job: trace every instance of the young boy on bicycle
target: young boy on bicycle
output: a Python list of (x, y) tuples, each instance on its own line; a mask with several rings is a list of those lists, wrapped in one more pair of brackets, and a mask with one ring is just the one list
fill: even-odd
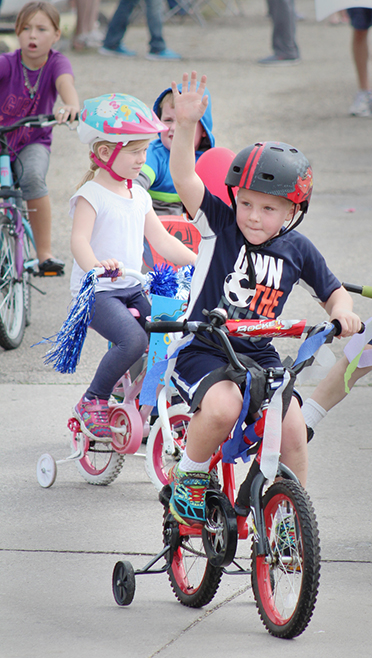
[[(167, 126), (168, 130), (160, 133), (158, 138), (151, 142), (147, 151), (146, 162), (141, 171), (135, 184), (139, 184), (149, 192), (153, 202), (153, 207), (158, 216), (165, 215), (183, 215), (183, 205), (175, 189), (169, 169), (169, 161), (175, 125), (175, 116), (174, 99), (172, 89), (168, 87), (160, 93), (153, 105), (153, 110), (162, 122)], [(194, 143), (195, 153), (195, 161), (197, 161), (203, 152), (215, 146), (215, 140), (212, 130), (213, 126), (210, 94), (206, 87), (205, 94), (208, 98), (208, 105), (204, 114), (196, 126)], [(183, 85), (179, 84), (177, 88), (180, 92)]]
[[(188, 89), (188, 74), (183, 74), (182, 95), (172, 83), (175, 104), (176, 122), (170, 160), (171, 175), (178, 193), (201, 237), (186, 317), (190, 320), (204, 320), (202, 309), (224, 308), (231, 318), (274, 318), (280, 315), (285, 302), (294, 284), (303, 282), (325, 309), (331, 320), (336, 318), (341, 322), (342, 336), (349, 336), (360, 330), (360, 320), (352, 311), (352, 299), (326, 265), (324, 258), (307, 238), (293, 229), (299, 224), (307, 210), (312, 190), (312, 170), (305, 156), (292, 146), (278, 142), (257, 143), (246, 148), (238, 154), (232, 163), (226, 179), (232, 206), (211, 195), (195, 171), (194, 142), (195, 127), (206, 109), (208, 100), (204, 93), (207, 78), (203, 75), (198, 87), (196, 72), (192, 72)], [(205, 522), (205, 496), (209, 483), (209, 466), (211, 455), (226, 438), (236, 423), (242, 408), (242, 394), (237, 385), (230, 380), (217, 380), (205, 393), (189, 425), (186, 449), (180, 462), (172, 470), (169, 477), (171, 488), (170, 510), (178, 521), (189, 524)], [(226, 363), (226, 357), (213, 342), (213, 336), (208, 335), (208, 345), (196, 336), (192, 343), (179, 352), (173, 377), (178, 389), (186, 400), (191, 401), (200, 381), (208, 374)], [(283, 421), (281, 452), (281, 461), (289, 467), (305, 486), (307, 471), (307, 445), (306, 428), (297, 399), (293, 397)], [(245, 339), (233, 338), (231, 342), (236, 352), (247, 354), (263, 367), (281, 366), (279, 356), (268, 339)], [(232, 189), (238, 189), (235, 198)]]

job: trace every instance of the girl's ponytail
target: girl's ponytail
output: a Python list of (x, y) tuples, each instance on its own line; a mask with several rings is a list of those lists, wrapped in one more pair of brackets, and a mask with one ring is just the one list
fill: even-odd
[(115, 145), (111, 142), (102, 140), (103, 141), (97, 142), (93, 145), (92, 150), (89, 155), (90, 159), (90, 167), (76, 188), (77, 190), (83, 185), (87, 182), (93, 180), (96, 172), (99, 168), (92, 158), (92, 152), (98, 159), (99, 157), (98, 150), (99, 146), (104, 145), (108, 146), (112, 151)]
[(89, 169), (76, 187), (76, 191), (77, 190), (85, 184), (85, 183), (94, 179), (95, 173), (98, 168), (98, 165), (92, 160), (91, 160)]

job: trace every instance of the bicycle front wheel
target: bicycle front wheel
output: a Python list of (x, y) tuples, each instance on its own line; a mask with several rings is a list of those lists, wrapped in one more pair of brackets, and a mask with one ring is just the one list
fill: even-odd
[(24, 304), (23, 282), (17, 280), (17, 275), (15, 257), (15, 239), (11, 234), (8, 220), (3, 214), (0, 218), (0, 344), (4, 349), (9, 350), (17, 348), (21, 343), (24, 335), (26, 322), (26, 316)]
[[(178, 546), (173, 555), (173, 559), (168, 571), (169, 579), (173, 590), (178, 600), (187, 607), (198, 608), (208, 604), (213, 598), (218, 589), (223, 572), (222, 567), (213, 567), (209, 561), (205, 552), (201, 533), (191, 527), (187, 536), (178, 537)], [(164, 521), (164, 533), (165, 541), (168, 534), (176, 532), (178, 525), (172, 516), (168, 514), (166, 509)]]
[(267, 536), (270, 547), (270, 555), (257, 555), (255, 542), (252, 551), (252, 586), (260, 616), (266, 628), (272, 635), (288, 639), (299, 635), (304, 631), (310, 620), (314, 609), (318, 591), (320, 572), (320, 550), (318, 529), (314, 511), (308, 495), (302, 487), (294, 481), (287, 480), (274, 483), (263, 496), (263, 507)]
[(187, 431), (191, 415), (186, 404), (181, 403), (173, 406), (168, 409), (168, 414), (173, 442), (174, 451), (171, 455), (166, 454), (163, 442), (163, 436), (160, 418), (157, 419), (151, 429), (148, 438), (146, 448), (146, 460), (145, 465), (148, 476), (158, 491), (168, 482), (168, 472), (175, 463), (181, 459), (186, 443), (187, 435)]
[[(25, 312), (25, 321), (26, 327), (30, 325), (31, 319), (31, 278), (32, 274), (31, 271), (24, 269), (23, 274), (23, 293)], [(23, 250), (24, 252), (23, 257), (25, 263), (31, 262), (31, 248), (32, 242), (29, 233), (25, 228), (23, 238)]]

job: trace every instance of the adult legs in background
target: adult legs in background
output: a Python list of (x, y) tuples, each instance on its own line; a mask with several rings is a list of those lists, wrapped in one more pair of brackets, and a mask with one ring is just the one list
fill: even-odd
[(103, 44), (103, 48), (114, 51), (118, 49), (127, 29), (132, 12), (136, 5), (138, 4), (139, 0), (120, 0), (116, 10), (110, 22)]
[(275, 65), (297, 63), (300, 57), (298, 48), (295, 37), (296, 29), (296, 17), (294, 0), (268, 0), (269, 14), (273, 23), (272, 44), (274, 54), (258, 61), (259, 65)]
[(372, 116), (372, 91), (370, 90), (368, 78), (368, 60), (369, 56), (368, 43), (368, 30), (372, 24), (372, 9), (366, 8), (357, 8), (347, 9), (353, 30), (352, 39), (352, 53), (357, 75), (358, 85), (359, 89), (349, 110), (349, 113), (355, 116), (366, 117)]
[[(137, 5), (139, 0), (120, 0), (115, 13), (111, 21), (102, 48), (98, 51), (104, 55), (108, 55), (135, 56), (135, 52), (126, 48), (121, 42), (125, 34), (133, 9)], [(147, 56), (148, 59), (179, 60), (181, 56), (167, 48), (163, 36), (163, 0), (145, 0), (146, 6), (146, 16), (150, 38), (149, 44), (150, 50)]]
[(163, 36), (163, 0), (146, 0), (146, 15), (150, 37), (149, 45), (150, 47), (150, 53), (160, 53), (166, 49), (166, 45)]
[(101, 38), (95, 27), (98, 17), (100, 0), (75, 0), (75, 2), (77, 13), (77, 21), (75, 33), (73, 40), (73, 48), (76, 50), (83, 50), (90, 47), (98, 47), (101, 43)]
[(296, 20), (294, 0), (269, 0), (270, 14), (273, 21), (272, 43), (274, 54), (278, 57), (284, 59), (299, 59), (299, 50), (295, 39), (296, 27)]

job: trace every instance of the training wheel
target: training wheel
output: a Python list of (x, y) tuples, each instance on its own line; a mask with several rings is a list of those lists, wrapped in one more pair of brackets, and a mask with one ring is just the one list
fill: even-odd
[(113, 571), (112, 584), (113, 593), (116, 603), (121, 606), (125, 606), (130, 605), (134, 597), (135, 591), (135, 576), (132, 564), (128, 561), (120, 561), (116, 563)]
[(49, 454), (45, 452), (39, 459), (37, 465), (37, 478), (38, 482), (43, 488), (47, 488), (52, 486), (55, 481), (57, 473), (57, 468), (55, 459)]

